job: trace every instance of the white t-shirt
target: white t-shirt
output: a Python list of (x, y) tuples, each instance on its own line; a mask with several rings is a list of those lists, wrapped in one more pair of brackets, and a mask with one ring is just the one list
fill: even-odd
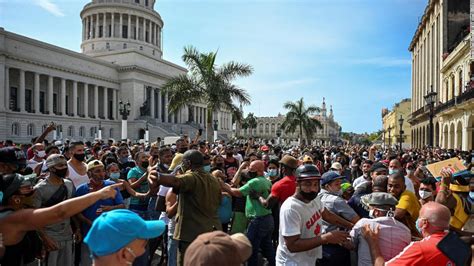
[(322, 227), (322, 212), (324, 208), (319, 198), (315, 199), (309, 203), (305, 203), (292, 196), (287, 199), (282, 205), (280, 211), (279, 245), (278, 245), (276, 257), (276, 265), (296, 266), (314, 266), (318, 258), (322, 258), (322, 247), (320, 246), (310, 250), (296, 253), (291, 253), (288, 249), (285, 243), (284, 236), (291, 236), (300, 235), (300, 238), (304, 239), (313, 238), (320, 235)]
[(27, 166), (33, 170), (35, 169), (37, 165), (43, 162), (43, 160), (39, 161), (39, 162), (37, 161), (32, 158), (33, 159), (28, 160), (27, 162)]
[(70, 179), (73, 183), (75, 187), (76, 188), (77, 188), (81, 185), (89, 182), (89, 178), (87, 174), (81, 175), (78, 173), (76, 171), (72, 165), (68, 163), (68, 179)]
[(412, 183), (411, 179), (406, 176), (404, 177), (405, 181), (406, 189), (410, 191), (416, 195), (416, 194), (413, 182)]
[(369, 180), (367, 180), (363, 175), (355, 179), (352, 186), (355, 188), (353, 189), (357, 189), (359, 185), (360, 185), (366, 182), (369, 182)]

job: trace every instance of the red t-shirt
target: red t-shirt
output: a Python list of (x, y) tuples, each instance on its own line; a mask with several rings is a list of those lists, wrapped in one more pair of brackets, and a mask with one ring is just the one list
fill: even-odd
[(271, 196), (274, 197), (278, 198), (278, 199), (281, 205), (286, 199), (294, 194), (296, 189), (296, 177), (294, 176), (286, 176), (272, 186), (271, 192)]
[(424, 265), (437, 266), (456, 265), (451, 261), (436, 247), (441, 240), (447, 234), (443, 232), (441, 233), (436, 233), (424, 238), (420, 241), (412, 242), (399, 254), (386, 263), (386, 265)]

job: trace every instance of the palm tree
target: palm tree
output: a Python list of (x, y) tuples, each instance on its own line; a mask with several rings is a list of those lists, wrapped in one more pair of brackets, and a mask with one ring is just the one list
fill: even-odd
[(245, 119), (244, 118), (244, 123), (246, 127), (246, 129), (249, 128), (250, 130), (250, 136), (254, 135), (253, 134), (253, 128), (254, 130), (257, 126), (257, 122), (256, 118), (253, 113), (249, 113)]
[(319, 120), (311, 117), (311, 116), (320, 111), (319, 107), (312, 105), (306, 107), (304, 103), (303, 98), (295, 102), (286, 102), (283, 107), (288, 110), (284, 121), (281, 126), (285, 133), (293, 133), (299, 129), (299, 133), (300, 145), (303, 138), (303, 133), (305, 134), (308, 142), (318, 128), (322, 129), (323, 127)]
[[(235, 78), (248, 76), (252, 74), (253, 70), (251, 66), (247, 64), (238, 63), (233, 61), (226, 63), (220, 66), (216, 66), (216, 60), (217, 52), (201, 53), (194, 47), (190, 46), (184, 48), (184, 53), (182, 58), (189, 70), (188, 74), (182, 74), (171, 79), (162, 87), (163, 91), (169, 95), (169, 108), (170, 112), (175, 112), (186, 106), (191, 102), (198, 102), (206, 104), (207, 108), (207, 128), (212, 129), (213, 114), (220, 110), (228, 110), (235, 116), (236, 120), (240, 120), (242, 115), (237, 105), (234, 104), (234, 101), (244, 104), (250, 104), (250, 97), (246, 90), (231, 83)], [(208, 130), (207, 140), (211, 140), (213, 130)]]

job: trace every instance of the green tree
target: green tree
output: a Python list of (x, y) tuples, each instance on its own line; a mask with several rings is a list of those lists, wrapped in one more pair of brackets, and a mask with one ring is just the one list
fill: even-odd
[(223, 109), (228, 110), (235, 116), (236, 120), (240, 120), (242, 115), (238, 107), (234, 102), (239, 102), (243, 104), (250, 104), (250, 97), (246, 90), (232, 83), (234, 79), (251, 75), (254, 69), (249, 65), (232, 61), (225, 63), (220, 66), (216, 66), (216, 60), (217, 52), (201, 53), (194, 47), (189, 46), (184, 48), (184, 52), (182, 59), (189, 69), (188, 73), (171, 78), (162, 88), (169, 96), (169, 108), (170, 112), (175, 112), (186, 106), (191, 102), (197, 102), (204, 103), (207, 107), (207, 124), (208, 132), (207, 139), (212, 140), (213, 118), (213, 113)]
[(242, 127), (245, 129), (250, 129), (250, 134), (252, 137), (253, 133), (253, 128), (254, 130), (257, 126), (257, 122), (256, 118), (253, 113), (249, 113), (245, 119), (244, 120)]
[(303, 139), (303, 132), (306, 136), (307, 141), (309, 144), (309, 141), (315, 132), (318, 128), (322, 129), (323, 127), (321, 123), (317, 119), (310, 117), (321, 110), (317, 106), (311, 105), (306, 108), (303, 98), (301, 99), (295, 102), (286, 102), (283, 107), (288, 110), (284, 121), (281, 126), (283, 130), (287, 133), (295, 133), (298, 129), (299, 133), (300, 143)]

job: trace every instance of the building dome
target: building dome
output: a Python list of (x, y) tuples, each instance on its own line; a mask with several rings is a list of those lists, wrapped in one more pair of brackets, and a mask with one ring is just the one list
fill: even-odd
[(162, 54), (161, 35), (162, 34), (163, 22), (160, 16), (154, 9), (155, 0), (95, 0), (85, 5), (80, 14), (83, 29), (81, 49), (83, 53), (92, 56), (97, 55), (101, 55), (122, 50), (138, 50), (155, 57), (161, 58)]

